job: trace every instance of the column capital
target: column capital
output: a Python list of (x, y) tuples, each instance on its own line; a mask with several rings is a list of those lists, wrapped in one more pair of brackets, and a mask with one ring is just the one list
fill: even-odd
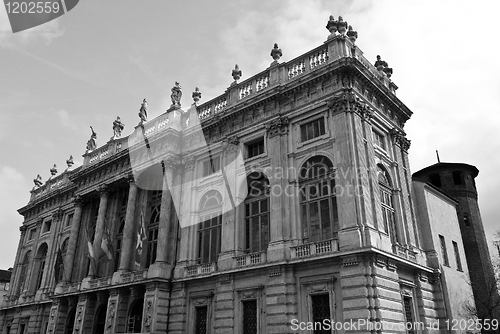
[(135, 179), (133, 173), (130, 173), (126, 175), (126, 179), (130, 186), (135, 185), (133, 186), (137, 185), (135, 183)]
[(75, 207), (82, 207), (84, 202), (84, 199), (79, 195), (75, 195), (72, 200), (73, 203)]
[(266, 127), (268, 134), (268, 138), (272, 138), (279, 135), (280, 136), (288, 134), (288, 127), (289, 121), (288, 117), (284, 117), (280, 115), (279, 114), (278, 118), (272, 120), (268, 123), (267, 123), (265, 127)]
[(195, 159), (194, 155), (190, 155), (181, 161), (183, 165), (185, 170), (190, 170), (194, 169), (195, 163)]
[(176, 157), (172, 156), (168, 156), (163, 160), (161, 162), (164, 173), (165, 173), (166, 170), (172, 170), (176, 168), (180, 165), (180, 159)]
[(110, 191), (110, 190), (107, 184), (105, 183), (101, 185), (100, 185), (97, 190), (101, 196), (101, 197), (108, 196)]
[(21, 233), (21, 235), (25, 234), (25, 233), (27, 229), (27, 227), (23, 225), (22, 224), (19, 228), (19, 229)]

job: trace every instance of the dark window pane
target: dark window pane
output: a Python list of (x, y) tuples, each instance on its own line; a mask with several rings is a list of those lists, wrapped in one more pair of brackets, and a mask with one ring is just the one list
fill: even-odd
[(195, 334), (206, 334), (207, 332), (207, 314), (208, 308), (207, 306), (203, 306), (201, 307), (196, 307), (195, 310)]
[(255, 300), (242, 301), (243, 307), (243, 334), (258, 334), (258, 324), (257, 305), (257, 301)]
[[(331, 319), (329, 298), (329, 294), (323, 294), (319, 295), (311, 295), (312, 313), (312, 317), (313, 323), (322, 323), (326, 319)], [(331, 334), (332, 331), (321, 328), (315, 328), (313, 331), (314, 334)]]

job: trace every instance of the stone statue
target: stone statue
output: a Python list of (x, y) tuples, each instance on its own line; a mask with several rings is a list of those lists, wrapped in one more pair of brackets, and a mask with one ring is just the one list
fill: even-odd
[(380, 55), (377, 55), (377, 59), (374, 65), (379, 71), (383, 70), (383, 68), (388, 67), (388, 63), (382, 60)]
[(69, 170), (73, 165), (74, 163), (73, 157), (71, 154), (68, 160), (66, 160), (66, 164), (67, 164)]
[(236, 83), (242, 76), (242, 72), (239, 68), (238, 64), (235, 64), (235, 68), (232, 71), (232, 76)]
[(271, 51), (271, 56), (274, 60), (277, 63), (280, 58), (281, 58), (282, 54), (282, 50), (279, 48), (277, 43), (274, 43), (274, 47)]
[(36, 178), (33, 181), (35, 185), (34, 189), (41, 187), (43, 184), (41, 176), (38, 174)]
[(180, 101), (182, 96), (182, 91), (179, 82), (175, 82), (175, 86), (171, 89), (172, 94), (171, 95), (172, 106), (180, 107), (181, 105)]
[(50, 169), (50, 172), (52, 176), (55, 176), (57, 173), (57, 167), (55, 163), (53, 166), (54, 167)]
[(355, 32), (350, 24), (348, 27), (347, 35), (352, 42), (355, 43), (358, 37), (358, 34), (356, 30)]
[(121, 122), (121, 120), (119, 116), (117, 116), (117, 118), (113, 123), (113, 127), (114, 135), (112, 139), (118, 138), (121, 137), (121, 133), (124, 128), (125, 124)]
[(138, 114), (141, 120), (140, 122), (142, 125), (142, 123), (147, 121), (148, 113), (147, 115), (148, 108), (148, 104), (146, 99), (144, 98), (142, 103), (141, 106), (139, 114)]
[(201, 93), (198, 87), (196, 87), (194, 92), (192, 93), (192, 97), (194, 101), (194, 103), (196, 106), (198, 102), (201, 98)]
[(87, 147), (86, 147), (88, 152), (92, 151), (96, 149), (96, 141), (97, 135), (95, 131), (93, 129), (91, 125), (90, 128), (92, 132), (91, 136), (87, 143)]

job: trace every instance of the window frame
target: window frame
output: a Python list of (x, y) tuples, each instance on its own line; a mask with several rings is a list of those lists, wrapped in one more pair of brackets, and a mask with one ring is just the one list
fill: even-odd
[[(252, 173), (247, 176), (248, 190), (248, 195), (243, 204), (244, 228), (244, 248), (247, 253), (254, 253), (266, 251), (270, 240), (270, 204), (269, 181), (267, 177), (262, 173)], [(258, 186), (264, 189), (258, 189), (259, 193), (257, 194), (252, 194), (253, 184), (258, 183)], [(255, 236), (253, 232), (257, 230), (258, 243), (258, 249), (253, 248)], [(263, 232), (263, 220), (267, 220), (267, 233)], [(262, 207), (264, 202), (266, 203), (267, 209), (262, 212)], [(253, 212), (256, 202), (258, 207), (257, 213)], [(258, 225), (257, 229), (253, 226), (256, 222)], [(267, 243), (264, 238), (265, 236), (267, 239)]]
[(201, 161), (201, 176), (203, 177), (207, 177), (217, 173), (221, 171), (221, 155), (217, 154), (209, 157)]
[[(310, 118), (298, 124), (299, 132), (300, 143), (304, 144), (310, 142), (319, 138), (323, 138), (328, 134), (327, 127), (327, 120), (324, 114), (319, 116), (321, 117)], [(307, 128), (310, 124), (312, 127), (312, 131), (318, 130), (318, 133), (313, 133), (311, 137), (308, 136), (308, 132)], [(317, 125), (317, 129), (314, 128), (315, 125)], [(303, 136), (306, 135), (306, 138)]]
[[(244, 143), (245, 151), (245, 160), (249, 160), (256, 159), (260, 157), (265, 156), (267, 153), (267, 149), (266, 138), (263, 134), (259, 134), (259, 135), (253, 138), (248, 140)], [(261, 142), (262, 142), (262, 152), (256, 154), (250, 155), (250, 147)]]
[(444, 266), (450, 267), (448, 254), (447, 251), (446, 241), (444, 236), (443, 235), (439, 235), (441, 254)]
[[(222, 196), (219, 191), (212, 189), (203, 194), (199, 202), (199, 207), (200, 209), (196, 226), (196, 262), (199, 264), (210, 264), (218, 261), (218, 257), (221, 251), (222, 227)], [(208, 234), (208, 249), (207, 261), (206, 263), (202, 253), (205, 248), (205, 243), (207, 240), (206, 234)], [(218, 203), (211, 205), (213, 199)], [(215, 237), (215, 246), (211, 245)], [(211, 253), (213, 249), (216, 253)]]
[(460, 254), (457, 242), (452, 240), (452, 245), (454, 250), (455, 260), (457, 268), (457, 271), (463, 272), (463, 269), (461, 261)]

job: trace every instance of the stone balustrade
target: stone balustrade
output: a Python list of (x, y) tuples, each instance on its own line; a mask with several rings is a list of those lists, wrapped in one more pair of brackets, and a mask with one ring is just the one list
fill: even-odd
[(330, 239), (324, 241), (314, 242), (292, 247), (291, 248), (292, 251), (291, 254), (292, 259), (301, 258), (305, 258), (329, 253), (338, 252), (338, 239)]
[(261, 264), (266, 262), (267, 258), (267, 254), (264, 250), (263, 252), (258, 252), (235, 257), (234, 259), (235, 261), (235, 267), (244, 267), (256, 265)]
[(193, 276), (204, 275), (212, 273), (216, 271), (217, 270), (217, 266), (215, 262), (214, 263), (202, 264), (195, 265), (186, 267), (186, 276)]

